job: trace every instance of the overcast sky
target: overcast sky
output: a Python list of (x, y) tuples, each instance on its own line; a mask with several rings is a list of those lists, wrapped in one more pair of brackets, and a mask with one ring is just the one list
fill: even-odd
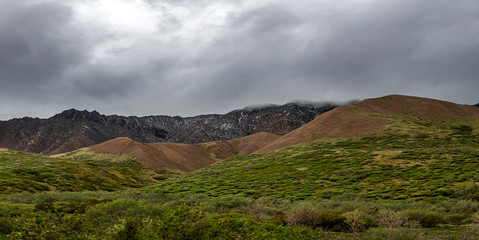
[(104, 114), (133, 115), (171, 115), (190, 116), (209, 113), (223, 113), (250, 105), (267, 103), (282, 104), (295, 100), (324, 101), (343, 101), (381, 96), (396, 93), (434, 98), (466, 104), (479, 103), (479, 1), (475, 0), (263, 0), (10, 0), (0, 0), (0, 120), (28, 116), (45, 118), (70, 108), (96, 110)]

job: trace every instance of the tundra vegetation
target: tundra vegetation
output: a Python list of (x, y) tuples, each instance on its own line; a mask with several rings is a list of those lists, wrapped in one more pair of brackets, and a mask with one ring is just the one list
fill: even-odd
[(143, 168), (130, 158), (116, 155), (93, 155), (85, 149), (53, 158), (5, 150), (0, 151), (1, 170), (0, 221), (0, 239), (7, 239), (479, 239), (479, 139), (476, 120), (467, 122), (418, 122), (413, 129), (408, 129), (406, 125), (388, 129), (374, 135), (348, 139), (325, 139), (268, 153), (232, 157), (206, 168), (184, 174), (151, 171)]

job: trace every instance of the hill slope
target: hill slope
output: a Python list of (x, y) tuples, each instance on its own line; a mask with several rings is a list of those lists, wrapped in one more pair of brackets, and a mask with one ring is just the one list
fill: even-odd
[(451, 121), (475, 116), (479, 116), (479, 109), (471, 106), (461, 105), (449, 102), (431, 99), (407, 96), (395, 95), (391, 95), (382, 98), (368, 99), (351, 105), (338, 107), (318, 117), (309, 123), (289, 133), (255, 152), (264, 153), (301, 143), (310, 142), (318, 139), (329, 138), (347, 138), (367, 135), (387, 128), (392, 131), (402, 131), (406, 130), (417, 131), (421, 131), (418, 129), (409, 129), (403, 124), (410, 123), (408, 127), (418, 128), (413, 122), (420, 122), (424, 124), (438, 124), (439, 128), (442, 121)]
[(249, 154), (264, 146), (268, 143), (281, 136), (280, 135), (268, 133), (259, 133), (233, 140), (203, 143), (204, 144), (155, 143), (140, 143), (127, 138), (118, 138), (90, 147), (89, 150), (101, 153), (122, 154), (137, 158), (135, 159), (144, 166), (154, 170), (174, 170), (189, 171), (198, 169), (213, 164), (215, 161), (238, 155)]
[(106, 190), (110, 191), (141, 187), (156, 182), (153, 178), (156, 174), (152, 171), (144, 168), (131, 157), (122, 156), (107, 154), (95, 154), (84, 149), (58, 156), (51, 157), (35, 154), (4, 149), (0, 149), (0, 193), (32, 192), (53, 191), (74, 191), (97, 190)]
[(232, 157), (216, 164), (159, 184), (151, 189), (164, 194), (205, 194), (211, 196), (219, 196), (230, 194), (255, 197), (269, 197), (293, 199), (322, 198), (349, 194), (375, 199), (413, 199), (417, 200), (454, 198), (479, 200), (479, 160), (479, 109), (470, 106), (466, 106), (430, 99), (393, 95), (376, 99), (369, 99), (349, 106), (341, 107), (324, 114), (302, 127), (276, 139), (270, 144), (256, 152), (270, 150), (300, 143), (304, 143), (273, 152)]
[(151, 187), (146, 187), (144, 191), (155, 191), (162, 194), (204, 194), (214, 197), (228, 195), (246, 196), (256, 198), (266, 197), (296, 200), (305, 199), (327, 199), (332, 197), (382, 199), (438, 200), (451, 198), (479, 200), (479, 177), (476, 173), (479, 169), (479, 141), (478, 128), (467, 125), (453, 126), (439, 133), (412, 135), (383, 133), (355, 139), (325, 139), (284, 149), (269, 153), (239, 156), (227, 159), (219, 163), (174, 179), (167, 180)]
[(78, 111), (74, 109), (68, 110), (47, 119), (29, 118), (15, 119), (7, 121), (0, 121), (0, 147), (36, 153), (49, 154), (54, 154), (71, 151), (80, 148), (89, 146), (120, 137), (127, 137), (136, 141), (148, 143), (155, 142), (190, 143), (196, 143), (212, 141), (229, 140), (238, 138), (260, 132), (286, 133), (303, 125), (321, 114), (334, 108), (333, 104), (325, 103), (321, 104), (317, 103), (290, 103), (279, 106), (273, 105), (261, 107), (251, 107), (233, 111), (223, 115), (217, 114), (204, 115), (184, 118), (180, 117), (160, 116), (137, 117), (109, 116), (102, 115), (98, 112)]
[(214, 162), (207, 153), (201, 146), (190, 144), (160, 143), (155, 143), (145, 144), (137, 142), (127, 138), (118, 138), (90, 147), (90, 150), (97, 152), (101, 152), (115, 154), (122, 154), (135, 157), (137, 161), (146, 167), (154, 170), (167, 169), (171, 169), (187, 171), (193, 170), (210, 165)]

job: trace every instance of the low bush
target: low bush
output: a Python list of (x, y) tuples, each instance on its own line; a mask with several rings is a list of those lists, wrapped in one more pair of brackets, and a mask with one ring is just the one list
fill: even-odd
[(52, 203), (46, 202), (41, 202), (43, 203), (39, 203), (34, 206), (34, 211), (40, 211), (51, 212), (55, 212), (56, 209), (55, 208)]
[(0, 217), (0, 234), (10, 234), (14, 229), (14, 224), (13, 224), (11, 219), (6, 217)]
[(317, 228), (319, 227), (326, 230), (337, 231), (341, 231), (345, 229), (346, 225), (345, 220), (347, 219), (339, 213), (333, 212), (306, 211), (298, 212), (292, 214), (287, 220), (288, 225), (292, 226), (299, 225), (308, 226), (313, 228)]
[(439, 224), (444, 223), (444, 216), (439, 213), (434, 211), (420, 210), (409, 210), (404, 213), (409, 221), (415, 221), (419, 223), (422, 227), (426, 228), (430, 228), (435, 227)]

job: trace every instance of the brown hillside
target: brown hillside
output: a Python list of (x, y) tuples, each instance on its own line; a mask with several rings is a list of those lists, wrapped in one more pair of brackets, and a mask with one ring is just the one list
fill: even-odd
[(309, 123), (287, 134), (255, 152), (256, 153), (265, 153), (297, 144), (314, 141), (323, 138), (332, 138), (362, 136), (370, 134), (385, 128), (389, 123), (386, 119), (370, 115), (375, 114), (390, 116), (409, 117), (413, 116), (423, 120), (443, 119), (448, 120), (455, 120), (476, 115), (479, 115), (479, 109), (471, 106), (462, 105), (438, 100), (423, 98), (398, 95), (392, 95), (384, 97), (369, 99), (347, 106), (339, 107), (320, 116)]
[(226, 159), (226, 158), (238, 155), (250, 154), (253, 153), (259, 149), (264, 147), (275, 140), (281, 137), (282, 135), (275, 134), (271, 133), (263, 132), (233, 140), (224, 141), (212, 142), (201, 144), (206, 150), (208, 153), (213, 154), (215, 158), (220, 159)]
[(214, 155), (216, 159), (223, 159), (240, 154), (250, 154), (276, 139), (280, 137), (280, 135), (269, 133), (259, 133), (234, 140), (207, 143), (203, 144), (188, 144), (166, 143), (140, 143), (127, 138), (118, 138), (90, 147), (91, 151), (115, 154), (123, 154), (136, 157), (138, 162), (144, 166), (154, 170), (167, 169), (177, 169), (185, 171), (195, 170), (215, 163), (210, 155)]
[(473, 116), (479, 114), (479, 109), (471, 106), (458, 104), (439, 100), (424, 98), (410, 96), (396, 95), (392, 95), (383, 97), (371, 99), (367, 99), (354, 105), (356, 105), (358, 110), (359, 110), (371, 113), (378, 113), (386, 115), (401, 116), (406, 117), (410, 115), (414, 115), (423, 120), (441, 119), (452, 120)]
[(78, 136), (80, 137), (75, 137), (71, 138), (64, 142), (60, 144), (55, 144), (53, 145), (48, 149), (45, 151), (50, 152), (50, 155), (53, 155), (67, 152), (71, 150), (72, 149), (78, 149), (82, 147), (80, 146), (91, 146), (95, 144), (93, 141), (85, 136)]
[[(147, 145), (152, 147), (156, 149), (160, 154), (162, 160), (168, 159), (176, 164), (180, 165), (184, 169), (188, 171), (195, 170), (213, 164), (214, 162), (209, 155), (201, 146), (190, 144), (166, 143), (151, 143)], [(161, 164), (157, 164), (153, 169), (158, 168), (162, 168)]]
[(196, 145), (184, 144), (159, 143), (147, 144), (139, 143), (128, 138), (118, 138), (90, 147), (91, 151), (117, 154), (123, 154), (136, 157), (138, 162), (144, 166), (154, 170), (167, 169), (176, 169), (188, 171), (197, 169), (212, 164), (213, 162), (202, 148)]

